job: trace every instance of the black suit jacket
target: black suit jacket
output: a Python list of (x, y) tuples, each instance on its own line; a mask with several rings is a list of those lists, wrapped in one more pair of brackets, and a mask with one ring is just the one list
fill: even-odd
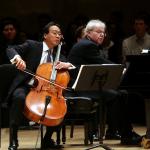
[(111, 64), (112, 62), (108, 60), (103, 58), (102, 56), (101, 58), (99, 46), (94, 42), (86, 38), (85, 38), (83, 39), (82, 39), (72, 47), (68, 56), (68, 61), (77, 67), (77, 69), (76, 70), (72, 70), (70, 73), (72, 78), (71, 84), (73, 84), (74, 80), (75, 80), (80, 67), (83, 63), (83, 65), (88, 64)]
[[(40, 63), (41, 58), (43, 49), (43, 44), (44, 43), (35, 41), (29, 40), (26, 41), (26, 42), (20, 45), (16, 46), (15, 46), (12, 48), (7, 49), (7, 54), (9, 58), (10, 59), (11, 59), (17, 54), (19, 54), (26, 63), (27, 69), (35, 73)], [(19, 71), (14, 79), (15, 80), (13, 80), (8, 93), (8, 97), (6, 99), (8, 100), (9, 97), (14, 90), (21, 84), (28, 81), (32, 78), (32, 76), (21, 71)], [(60, 59), (61, 61), (65, 61), (65, 56), (64, 58), (61, 54)]]
[(76, 65), (87, 64), (98, 64), (111, 63), (113, 63), (109, 61), (100, 56), (99, 47), (96, 43), (86, 38), (82, 39), (77, 43), (74, 45), (70, 51), (68, 58), (69, 62), (70, 62)]

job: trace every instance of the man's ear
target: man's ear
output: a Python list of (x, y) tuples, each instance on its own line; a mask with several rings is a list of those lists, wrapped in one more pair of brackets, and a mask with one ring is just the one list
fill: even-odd
[(46, 39), (47, 35), (48, 34), (44, 34), (43, 38)]

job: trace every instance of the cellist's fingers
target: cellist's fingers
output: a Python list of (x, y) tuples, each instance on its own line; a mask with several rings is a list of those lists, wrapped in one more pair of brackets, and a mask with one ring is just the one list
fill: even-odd
[(61, 62), (59, 61), (58, 60), (55, 64), (55, 69), (62, 69), (63, 66)]
[(67, 62), (68, 63), (64, 62), (58, 61), (55, 66), (56, 69), (68, 69), (73, 66), (72, 65), (72, 64), (69, 63)]

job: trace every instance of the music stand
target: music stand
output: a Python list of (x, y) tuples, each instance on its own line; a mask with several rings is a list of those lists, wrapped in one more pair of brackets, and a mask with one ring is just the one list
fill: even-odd
[(119, 64), (105, 64), (99, 65), (99, 64), (97, 65), (81, 65), (80, 69), (75, 82), (73, 86), (71, 87), (76, 91), (95, 91), (111, 89), (117, 89), (120, 83), (122, 75), (123, 69), (123, 65)]
[[(98, 91), (110, 89), (117, 89), (120, 83), (123, 71), (123, 65), (119, 64), (103, 64), (99, 65), (99, 64), (97, 65), (81, 65), (78, 75), (74, 84), (72, 88), (76, 91)], [(97, 147), (101, 147), (105, 149), (106, 150), (112, 150), (111, 148), (104, 144), (99, 143), (98, 145), (85, 149), (88, 150), (93, 149)], [(100, 136), (100, 133), (99, 134)]]

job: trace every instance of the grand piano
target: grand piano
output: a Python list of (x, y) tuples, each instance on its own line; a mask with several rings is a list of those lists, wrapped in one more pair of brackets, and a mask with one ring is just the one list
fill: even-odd
[[(141, 96), (145, 101), (145, 106), (146, 124), (149, 128), (150, 126), (150, 54), (143, 54), (139, 55), (130, 55), (126, 57), (127, 61), (127, 62), (129, 65), (127, 70), (123, 77), (120, 85), (120, 89), (126, 89), (129, 93), (133, 93)], [(131, 108), (133, 108), (137, 107), (138, 104), (135, 104), (135, 100), (134, 102), (134, 107)], [(142, 111), (142, 107), (139, 111), (140, 114)], [(143, 103), (144, 105), (144, 100)]]
[(150, 98), (150, 55), (148, 54), (144, 54), (140, 55), (130, 55), (126, 57), (128, 65), (128, 68), (125, 74), (122, 79), (122, 81), (120, 87), (121, 88), (127, 89), (129, 92), (133, 92), (141, 94), (144, 98)]

